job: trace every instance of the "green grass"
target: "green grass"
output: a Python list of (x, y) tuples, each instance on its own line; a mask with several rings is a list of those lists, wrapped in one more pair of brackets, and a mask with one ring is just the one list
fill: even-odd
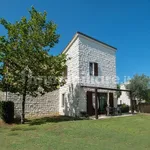
[(0, 150), (101, 150), (142, 150), (146, 150), (150, 149), (150, 115), (139, 115), (135, 116), (125, 117), (120, 118), (116, 118), (101, 120), (92, 120), (70, 121), (56, 121), (51, 122), (47, 120), (47, 123), (43, 122), (39, 123), (37, 119), (34, 123), (30, 122), (25, 125), (0, 125)]

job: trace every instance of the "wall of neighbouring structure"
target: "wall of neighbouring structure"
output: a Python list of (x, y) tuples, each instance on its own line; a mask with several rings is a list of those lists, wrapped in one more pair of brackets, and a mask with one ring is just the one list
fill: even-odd
[[(28, 117), (33, 116), (37, 116), (54, 115), (58, 115), (59, 113), (59, 90), (55, 90), (57, 91), (50, 92), (45, 94), (44, 95), (35, 97), (27, 96), (26, 100), (25, 109), (25, 115)], [(18, 96), (18, 95), (12, 93), (8, 93), (8, 97), (7, 100), (13, 101), (15, 105), (15, 117), (20, 117), (21, 113), (21, 109), (22, 107), (21, 103), (22, 101), (22, 96)], [(6, 100), (5, 93), (0, 92), (0, 96), (1, 100)]]
[[(121, 92), (121, 94), (119, 98), (118, 99), (118, 104), (125, 104), (129, 106), (131, 106), (131, 102), (129, 97), (129, 93), (127, 92)], [(120, 89), (122, 89), (126, 90), (126, 84), (121, 84), (120, 87)]]
[(139, 106), (137, 107), (139, 108), (141, 113), (150, 113), (150, 103), (142, 103), (138, 105), (141, 105)]

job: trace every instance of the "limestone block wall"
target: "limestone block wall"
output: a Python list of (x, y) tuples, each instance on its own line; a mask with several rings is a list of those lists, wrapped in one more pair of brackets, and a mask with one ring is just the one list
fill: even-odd
[[(112, 48), (99, 43), (85, 38), (86, 37), (79, 36), (79, 72), (80, 84), (90, 86), (98, 86), (112, 88), (116, 88), (116, 50)], [(89, 64), (90, 62), (94, 62), (98, 63), (98, 76), (90, 76), (89, 73)]]
[[(58, 90), (51, 92), (47, 93), (44, 95), (35, 97), (27, 96), (26, 101), (25, 108), (25, 112), (26, 116), (37, 116), (54, 115), (58, 115), (59, 113), (59, 90)], [(15, 105), (15, 115), (16, 117), (20, 117), (21, 113), (22, 104), (21, 106), (22, 98), (22, 96), (18, 96), (18, 95), (12, 93), (8, 93), (8, 98), (7, 100), (13, 101)]]
[(6, 93), (1, 91), (0, 92), (0, 101), (5, 101), (6, 97)]
[[(77, 39), (71, 46), (66, 53), (68, 59), (66, 63), (67, 67), (68, 67), (68, 71), (67, 75), (66, 84), (64, 86), (60, 87), (59, 92), (59, 112), (61, 115), (65, 115), (74, 116), (74, 115), (76, 111), (75, 104), (77, 101), (77, 94), (74, 94), (77, 92), (75, 92), (77, 88), (77, 84), (79, 83), (79, 39)], [(65, 94), (65, 105), (63, 108), (62, 105), (62, 94)]]

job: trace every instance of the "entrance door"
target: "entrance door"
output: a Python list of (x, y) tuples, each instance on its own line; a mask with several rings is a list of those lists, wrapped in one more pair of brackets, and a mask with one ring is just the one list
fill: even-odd
[[(98, 109), (97, 107), (98, 113), (99, 114), (104, 114), (106, 113), (107, 101), (107, 93), (97, 93), (97, 103)], [(87, 113), (90, 117), (91, 116), (95, 115), (95, 93), (90, 91), (89, 91), (87, 93)]]
[[(107, 101), (107, 93), (97, 93), (97, 98), (98, 110), (98, 114), (104, 114), (106, 113)], [(90, 117), (91, 116), (95, 115), (95, 93), (90, 91), (88, 91), (87, 94), (87, 113)], [(109, 93), (109, 101), (110, 107), (114, 107), (113, 94), (114, 93)]]
[(105, 114), (106, 113), (107, 101), (107, 93), (100, 93), (98, 94), (99, 106), (99, 110), (98, 108), (99, 114)]

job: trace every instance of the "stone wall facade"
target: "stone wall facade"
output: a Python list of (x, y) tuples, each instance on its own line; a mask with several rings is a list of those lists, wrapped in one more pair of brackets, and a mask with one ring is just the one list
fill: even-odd
[[(103, 87), (112, 88), (116, 88), (116, 50), (110, 47), (106, 46), (105, 45), (95, 41), (87, 38), (81, 35), (79, 37), (79, 78), (80, 78), (79, 82), (81, 85), (88, 86)], [(91, 76), (89, 73), (89, 63), (91, 62), (98, 63), (98, 76)]]
[[(99, 43), (93, 40), (87, 38), (81, 35), (79, 35), (79, 79), (79, 84), (83, 86), (101, 87), (110, 88), (116, 88), (116, 50), (114, 50), (114, 49)], [(87, 111), (87, 99), (86, 92), (89, 91), (93, 91), (93, 89), (87, 88), (81, 88), (80, 91), (80, 101), (79, 106), (81, 111)], [(90, 62), (94, 62), (98, 63), (98, 76), (91, 76), (89, 73), (89, 64)], [(114, 96), (114, 106), (117, 106), (117, 100)], [(106, 93), (110, 91), (102, 90), (98, 90), (98, 92), (102, 92)]]
[[(54, 115), (58, 115), (59, 113), (59, 90), (55, 90), (57, 91), (50, 92), (45, 94), (41, 96), (33, 97), (31, 96), (27, 96), (25, 106), (25, 114), (27, 117), (38, 116)], [(22, 108), (22, 96), (18, 96), (18, 95), (12, 93), (8, 93), (7, 101), (13, 101), (15, 105), (15, 117), (20, 117)], [(2, 97), (4, 98), (0, 100), (6, 100), (5, 96)], [(1, 95), (5, 95), (6, 94), (1, 92)]]
[[(76, 87), (79, 82), (79, 39), (77, 39), (69, 48), (66, 53), (68, 59), (66, 63), (68, 69), (66, 83), (64, 86), (60, 87), (59, 92), (59, 112), (61, 115), (65, 115), (74, 116), (76, 112), (75, 112), (76, 110), (74, 106), (76, 105), (74, 104), (77, 100), (77, 94), (75, 92)], [(63, 107), (62, 104), (62, 94), (65, 94), (65, 104)]]

